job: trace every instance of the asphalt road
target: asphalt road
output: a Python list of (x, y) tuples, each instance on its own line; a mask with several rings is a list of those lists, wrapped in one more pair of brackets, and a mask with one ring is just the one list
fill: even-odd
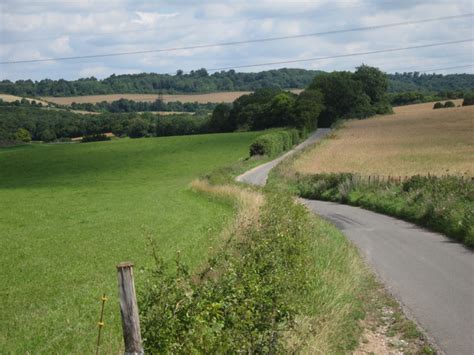
[(326, 128), (320, 128), (314, 133), (306, 140), (291, 150), (280, 157), (276, 159), (252, 169), (237, 177), (236, 180), (238, 181), (260, 186), (265, 186), (270, 170), (274, 167), (284, 159), (297, 151), (302, 149), (307, 146), (320, 140), (330, 133), (330, 129)]
[(359, 249), (367, 261), (374, 269), (387, 288), (402, 304), (406, 312), (420, 324), (438, 347), (447, 354), (474, 355), (474, 256), (471, 251), (439, 234), (430, 232), (409, 223), (359, 208), (330, 202), (301, 200), (310, 210), (334, 223)]
[[(437, 233), (429, 232), (410, 223), (355, 207), (328, 202), (307, 200), (301, 199), (302, 203), (315, 213), (332, 222), (357, 246), (369, 265), (373, 268), (387, 288), (400, 302), (409, 316), (415, 320), (424, 330), (441, 352), (456, 355), (474, 355), (474, 257), (473, 252)], [(238, 177), (239, 181), (257, 185), (265, 185), (270, 170), (293, 151), (282, 157), (253, 169)], [(327, 134), (329, 130), (318, 130), (304, 146), (316, 141)]]

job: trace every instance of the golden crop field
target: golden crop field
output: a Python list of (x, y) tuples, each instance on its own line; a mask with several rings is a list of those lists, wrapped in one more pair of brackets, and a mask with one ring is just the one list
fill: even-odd
[[(302, 173), (337, 172), (353, 172), (365, 175), (381, 175), (404, 176), (419, 174), (427, 175), (464, 174), (472, 176), (474, 172), (474, 106), (448, 108), (433, 110), (433, 103), (395, 107), (395, 114), (375, 117), (369, 119), (349, 121), (329, 139), (300, 157), (294, 164), (295, 170)], [(463, 100), (454, 100), (459, 106)]]
[[(109, 95), (74, 96), (72, 97), (43, 97), (44, 100), (61, 105), (69, 105), (73, 103), (98, 103), (103, 101), (110, 102), (116, 101), (122, 98), (135, 101), (139, 101), (152, 102), (158, 99), (160, 95), (154, 94), (111, 94)], [(163, 100), (166, 102), (180, 101), (184, 103), (189, 102), (207, 103), (208, 102), (232, 102), (239, 97), (250, 92), (240, 91), (238, 92), (224, 92), (200, 94), (192, 94), (162, 95)]]
[[(12, 102), (17, 101), (15, 100), (21, 101), (23, 97), (13, 95), (5, 94), (0, 94), (0, 99), (6, 102)], [(26, 97), (25, 99), (31, 102), (32, 101), (36, 101), (34, 102), (40, 103), (45, 106), (49, 105), (48, 104), (48, 102), (43, 101), (39, 99), (28, 98)]]
[[(111, 102), (118, 100), (122, 98), (137, 101), (153, 102), (159, 98), (159, 95), (155, 94), (111, 94), (109, 95), (97, 95), (83, 96), (61, 97), (42, 97), (43, 100), (62, 105), (69, 105), (73, 103), (96, 103), (104, 101)], [(240, 96), (251, 93), (250, 91), (234, 91), (230, 92), (220, 92), (197, 94), (184, 94), (162, 95), (163, 100), (166, 102), (171, 102), (180, 101), (184, 103), (188, 102), (209, 103), (207, 102), (218, 103), (224, 102), (227, 103), (231, 103)], [(297, 93), (301, 92), (303, 90), (297, 89), (293, 89), (289, 91)]]

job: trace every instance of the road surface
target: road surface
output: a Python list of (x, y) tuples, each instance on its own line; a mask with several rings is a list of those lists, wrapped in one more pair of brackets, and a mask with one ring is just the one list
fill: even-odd
[(260, 186), (265, 186), (270, 170), (274, 167), (284, 159), (297, 151), (302, 149), (307, 146), (320, 140), (330, 133), (330, 129), (326, 128), (320, 128), (314, 133), (306, 140), (297, 146), (280, 157), (269, 162), (261, 165), (244, 173), (236, 178), (237, 182), (238, 181)]
[[(366, 260), (376, 272), (389, 291), (398, 299), (409, 316), (417, 321), (441, 352), (451, 355), (474, 355), (474, 256), (473, 252), (437, 233), (433, 233), (409, 223), (390, 217), (355, 207), (328, 202), (307, 200), (300, 200), (313, 212), (334, 223), (359, 249)], [(238, 177), (238, 180), (257, 185), (265, 185), (270, 170), (285, 157), (282, 157), (253, 169)], [(329, 130), (313, 135), (309, 144), (319, 139), (330, 131)]]

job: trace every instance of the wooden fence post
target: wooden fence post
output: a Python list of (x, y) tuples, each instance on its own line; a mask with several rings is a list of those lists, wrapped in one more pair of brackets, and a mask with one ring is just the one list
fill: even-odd
[(139, 318), (138, 310), (133, 277), (133, 264), (129, 262), (124, 262), (117, 265), (118, 279), (119, 296), (121, 316), (122, 320), (123, 334), (125, 346), (125, 355), (143, 354), (142, 340), (141, 338)]

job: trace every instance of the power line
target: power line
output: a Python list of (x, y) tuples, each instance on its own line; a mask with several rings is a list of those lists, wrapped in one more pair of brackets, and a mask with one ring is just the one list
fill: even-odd
[(177, 47), (158, 49), (135, 51), (110, 53), (90, 55), (52, 58), (25, 60), (8, 61), (0, 62), (1, 65), (12, 64), (37, 63), (41, 62), (75, 60), (111, 57), (153, 53), (179, 51), (182, 50), (190, 50), (210, 48), (214, 47), (231, 46), (246, 44), (267, 42), (292, 39), (312, 37), (351, 32), (358, 32), (386, 28), (423, 23), (460, 18), (465, 17), (470, 17), (474, 16), (474, 13), (468, 13), (465, 14), (426, 19), (386, 24), (370, 26), (339, 30), (328, 31), (286, 36), (272, 37), (249, 40), (228, 42)]
[(437, 71), (441, 71), (457, 69), (465, 68), (474, 67), (474, 64), (469, 65), (453, 66), (450, 67), (438, 68), (426, 70), (418, 71), (420, 73), (433, 72)]
[(318, 61), (330, 59), (359, 56), (375, 54), (382, 53), (393, 52), (416, 49), (433, 47), (456, 44), (460, 43), (473, 42), (474, 38), (459, 40), (453, 41), (443, 42), (421, 45), (405, 47), (394, 48), (362, 52), (345, 54), (333, 55), (334, 56), (317, 57), (301, 59), (290, 60), (274, 62), (270, 62), (254, 64), (250, 64), (234, 66), (217, 68), (208, 69), (208, 71), (217, 71), (234, 69), (245, 68), (286, 64), (305, 62), (314, 61)]

